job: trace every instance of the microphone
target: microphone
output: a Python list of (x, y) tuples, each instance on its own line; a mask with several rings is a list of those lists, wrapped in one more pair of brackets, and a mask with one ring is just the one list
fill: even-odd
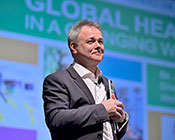
[[(128, 122), (129, 118), (128, 112), (127, 114), (124, 110), (125, 116), (125, 122), (121, 125), (123, 126), (119, 126), (119, 123), (117, 122), (115, 122), (111, 120), (110, 121), (114, 130), (115, 135), (116, 134), (118, 130), (119, 133)], [(115, 86), (113, 82), (111, 81), (113, 80), (108, 80), (109, 90), (110, 94), (110, 98), (112, 98), (112, 94), (115, 94), (116, 96), (115, 87)]]
[(103, 80), (102, 77), (100, 77), (99, 76), (98, 81), (99, 86), (101, 84)]
[(112, 98), (112, 94), (116, 94), (115, 90), (115, 86), (112, 80), (108, 80), (108, 84), (109, 88), (110, 98)]
[(102, 77), (99, 77), (97, 82), (93, 82), (96, 84), (94, 85), (100, 85), (103, 81)]

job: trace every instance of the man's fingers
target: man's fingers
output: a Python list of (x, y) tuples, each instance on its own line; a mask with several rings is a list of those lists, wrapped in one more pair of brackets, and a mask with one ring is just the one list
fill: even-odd
[(115, 113), (111, 114), (110, 118), (113, 120), (117, 122), (123, 122), (125, 118), (125, 114), (124, 112), (122, 116), (120, 113), (116, 111)]
[(119, 119), (123, 116), (118, 112), (116, 111), (112, 113), (111, 113), (110, 117), (114, 117), (118, 119)]
[(122, 108), (123, 110), (124, 106), (125, 105), (121, 104), (123, 103), (117, 100), (116, 101), (114, 104), (118, 107)]
[(120, 115), (123, 115), (124, 113), (122, 108), (118, 107), (117, 107), (116, 111), (120, 113)]
[(119, 107), (121, 107), (123, 110), (124, 106), (123, 103), (116, 99), (116, 98), (115, 94), (112, 94), (112, 99), (117, 100), (115, 104)]
[(123, 109), (124, 107), (125, 106), (121, 103), (116, 105), (118, 106), (116, 107), (119, 107)]
[(115, 94), (112, 94), (112, 99), (116, 99)]

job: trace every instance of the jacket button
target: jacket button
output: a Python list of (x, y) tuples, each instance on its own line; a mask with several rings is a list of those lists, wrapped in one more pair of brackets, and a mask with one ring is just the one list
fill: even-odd
[(102, 134), (100, 132), (97, 136), (98, 139), (102, 139)]

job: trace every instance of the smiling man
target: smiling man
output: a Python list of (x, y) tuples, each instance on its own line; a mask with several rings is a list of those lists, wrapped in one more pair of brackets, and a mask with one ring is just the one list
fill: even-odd
[(43, 88), (43, 95), (46, 123), (51, 133), (52, 140), (118, 140), (122, 138), (126, 131), (128, 119), (128, 115), (123, 111), (124, 105), (120, 101), (116, 99), (114, 93), (110, 99), (110, 95), (108, 83), (108, 79), (103, 76), (102, 77), (102, 73), (97, 66), (104, 56), (104, 48), (102, 32), (99, 23), (88, 20), (82, 20), (73, 25), (68, 34), (68, 45), (74, 60), (73, 64), (69, 66), (66, 70), (54, 73), (46, 77), (44, 81)]

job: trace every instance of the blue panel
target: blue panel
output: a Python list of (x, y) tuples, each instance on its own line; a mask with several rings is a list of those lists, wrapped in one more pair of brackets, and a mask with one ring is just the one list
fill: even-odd
[(103, 75), (111, 77), (123, 79), (135, 81), (141, 82), (142, 81), (141, 68), (141, 64), (137, 62), (125, 60), (117, 58), (107, 56), (106, 55), (100, 64), (99, 63), (99, 68), (102, 70), (103, 74)]

